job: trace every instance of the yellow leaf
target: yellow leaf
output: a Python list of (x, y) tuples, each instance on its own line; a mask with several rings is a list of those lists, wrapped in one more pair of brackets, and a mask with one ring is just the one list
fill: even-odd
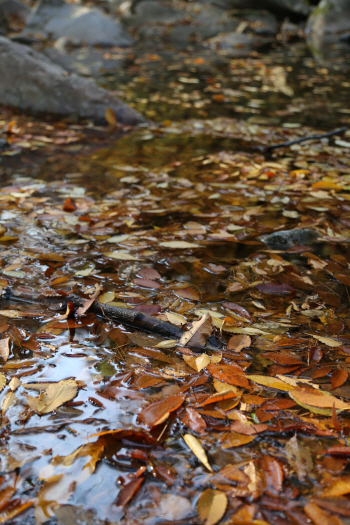
[(166, 341), (162, 341), (156, 345), (154, 347), (161, 348), (167, 349), (172, 348), (179, 344), (179, 341), (177, 340), (164, 340)]
[(282, 381), (279, 379), (270, 376), (254, 375), (247, 375), (246, 377), (250, 380), (254, 382), (267, 387), (276, 389), (284, 391), (290, 391), (295, 389), (295, 387)]
[(105, 118), (110, 127), (113, 129), (115, 128), (117, 124), (117, 120), (116, 116), (114, 112), (111, 108), (108, 107), (105, 111)]
[(184, 434), (184, 439), (187, 445), (196, 456), (204, 465), (210, 472), (214, 472), (209, 464), (206, 454), (199, 441), (194, 436), (190, 434), (186, 434), (185, 436)]
[(350, 493), (350, 476), (344, 476), (332, 482), (331, 486), (327, 487), (322, 493), (322, 497), (324, 498), (328, 498), (339, 497)]
[(228, 384), (229, 383), (222, 382), (214, 378), (213, 379), (213, 384), (215, 389), (218, 393), (222, 393), (228, 391), (232, 391), (236, 393), (240, 392), (239, 388), (236, 387), (236, 386)]
[(177, 326), (182, 326), (186, 324), (187, 322), (187, 320), (182, 316), (181, 315), (170, 312), (166, 312), (166, 316), (169, 322)]
[(159, 245), (164, 247), (178, 249), (197, 248), (201, 248), (201, 246), (197, 244), (184, 241), (167, 241), (169, 242), (165, 242), (159, 243)]
[(191, 356), (183, 355), (183, 358), (188, 365), (192, 368), (198, 372), (199, 372), (211, 363), (211, 361), (210, 357), (206, 354), (203, 354), (197, 357), (193, 356)]
[(0, 310), (0, 315), (10, 318), (18, 318), (23, 316), (24, 315), (25, 315), (22, 311), (16, 310)]
[(54, 410), (64, 403), (72, 399), (76, 396), (78, 387), (76, 381), (70, 379), (68, 380), (63, 380), (57, 383), (53, 383), (49, 385), (45, 392), (43, 392), (36, 398), (28, 395), (26, 396), (30, 408), (39, 414), (46, 414)]
[(99, 296), (99, 302), (103, 304), (107, 304), (113, 301), (115, 297), (115, 293), (113, 292), (105, 292)]
[(313, 338), (330, 347), (337, 347), (342, 345), (342, 343), (331, 338), (320, 336), (313, 334), (306, 334), (312, 336)]
[(137, 258), (132, 255), (131, 254), (124, 251), (115, 251), (113, 252), (107, 252), (102, 255), (104, 255), (110, 258), (120, 260), (137, 260)]
[(9, 349), (10, 338), (8, 336), (7, 338), (1, 339), (0, 342), (0, 355), (2, 359), (6, 362), (9, 356), (10, 347)]
[(3, 389), (6, 383), (6, 379), (4, 374), (0, 373), (0, 392)]
[(317, 390), (305, 389), (301, 388), (299, 389), (295, 389), (291, 394), (290, 392), (290, 397), (299, 404), (304, 403), (302, 404), (308, 405), (321, 409), (328, 409), (332, 410), (334, 406), (338, 410), (350, 410), (350, 405), (325, 392)]
[(225, 513), (227, 506), (228, 502), (227, 497), (225, 493), (220, 491), (207, 488), (201, 495), (198, 501), (197, 506), (198, 513), (201, 520), (206, 525), (214, 525), (219, 522)]
[(313, 189), (317, 189), (332, 190), (332, 189), (337, 190), (341, 190), (344, 188), (332, 182), (322, 180), (312, 184), (311, 188)]
[(4, 398), (2, 404), (2, 414), (4, 415), (8, 409), (14, 402), (16, 398), (16, 397), (14, 393), (15, 392), (9, 391)]

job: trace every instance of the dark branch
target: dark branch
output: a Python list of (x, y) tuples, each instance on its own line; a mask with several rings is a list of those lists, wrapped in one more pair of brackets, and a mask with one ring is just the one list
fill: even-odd
[(307, 141), (314, 140), (318, 140), (324, 138), (330, 137), (336, 135), (341, 134), (348, 130), (348, 127), (344, 126), (344, 127), (331, 131), (327, 133), (317, 135), (313, 135), (306, 137), (289, 141), (282, 143), (280, 143), (266, 147), (265, 151), (270, 152), (278, 148), (287, 147)]

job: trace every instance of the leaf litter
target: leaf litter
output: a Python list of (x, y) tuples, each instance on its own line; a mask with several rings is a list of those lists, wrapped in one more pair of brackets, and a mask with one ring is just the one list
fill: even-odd
[[(0, 431), (3, 496), (2, 522), (35, 518), (42, 524), (68, 505), (84, 501), (97, 519), (127, 525), (170, 515), (175, 520), (197, 520), (208, 525), (226, 524), (341, 523), (349, 516), (349, 378), (350, 351), (349, 296), (349, 149), (339, 140), (301, 145), (266, 156), (255, 148), (309, 133), (308, 128), (272, 128), (258, 123), (210, 118), (179, 123), (160, 123), (120, 140), (118, 156), (112, 147), (87, 158), (57, 149), (60, 161), (46, 159), (54, 176), (36, 176), (24, 169), (6, 180), (0, 194), (2, 250), (0, 284), (3, 294), (0, 316), (1, 394), (2, 426)], [(168, 339), (147, 332), (142, 333), (91, 311), (94, 303), (146, 313), (183, 330), (181, 337)], [(300, 242), (284, 245), (264, 241), (268, 236), (291, 231), (315, 231), (309, 243), (299, 232)], [(65, 298), (77, 293), (84, 303), (79, 311), (65, 313)], [(6, 301), (7, 286), (18, 291), (27, 301)], [(184, 158), (178, 159), (177, 141), (184, 137), (189, 145)], [(27, 149), (14, 137), (10, 152)], [(111, 131), (119, 127), (112, 114), (106, 114)], [(246, 146), (227, 151), (226, 139)], [(72, 129), (72, 144), (80, 144), (79, 130)], [(72, 174), (72, 154), (77, 172)], [(244, 65), (233, 62), (237, 71)]]

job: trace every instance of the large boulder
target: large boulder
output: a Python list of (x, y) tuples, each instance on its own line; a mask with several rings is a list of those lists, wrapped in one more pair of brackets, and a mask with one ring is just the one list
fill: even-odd
[(324, 49), (328, 46), (344, 41), (350, 40), (350, 0), (321, 0), (320, 4), (314, 9), (307, 22), (306, 31), (308, 42), (311, 48), (315, 50), (320, 50)]
[(38, 4), (33, 8), (33, 12), (29, 19), (26, 27), (21, 36), (41, 35), (45, 38), (51, 38), (55, 40), (62, 37), (72, 38), (75, 42), (79, 41), (88, 45), (94, 45), (128, 47), (133, 44), (134, 40), (121, 23), (107, 16), (99, 9), (86, 7), (80, 4), (70, 4), (66, 3), (62, 0), (40, 0)]
[(118, 99), (113, 93), (98, 87), (92, 82), (77, 75), (69, 73), (61, 67), (53, 63), (47, 58), (26, 46), (14, 42), (4, 37), (0, 37), (0, 75), (1, 79), (0, 88), (0, 99), (2, 104), (18, 108), (33, 113), (49, 113), (64, 116), (74, 114), (82, 118), (89, 118), (96, 121), (103, 120), (106, 108), (112, 108), (119, 122), (133, 125), (145, 122), (143, 117)]

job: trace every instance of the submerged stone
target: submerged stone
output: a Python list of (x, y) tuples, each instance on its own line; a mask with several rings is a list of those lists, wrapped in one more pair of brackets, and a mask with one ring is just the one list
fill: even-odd
[(316, 241), (318, 237), (318, 235), (316, 231), (312, 229), (296, 229), (280, 231), (274, 232), (268, 235), (261, 237), (261, 240), (271, 248), (276, 249), (287, 249), (293, 246), (300, 245), (307, 245)]

